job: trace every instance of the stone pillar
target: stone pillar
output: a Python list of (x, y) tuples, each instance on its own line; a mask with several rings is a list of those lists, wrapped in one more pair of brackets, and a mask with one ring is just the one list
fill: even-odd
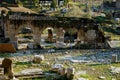
[(78, 31), (77, 40), (81, 42), (84, 42), (85, 40), (85, 33), (83, 29), (79, 29)]
[(35, 27), (33, 31), (33, 34), (34, 44), (40, 44), (41, 32), (38, 27)]
[(7, 20), (6, 25), (6, 37), (9, 37), (10, 31), (9, 32), (10, 28), (10, 24), (9, 20)]
[(96, 34), (96, 30), (88, 30), (85, 35), (87, 42), (93, 42), (94, 43), (97, 35)]
[(14, 25), (10, 25), (11, 29), (10, 27), (8, 32), (7, 33), (7, 37), (8, 35), (10, 39), (10, 43), (11, 43), (16, 47), (14, 48), (18, 49), (18, 38), (17, 40), (18, 29), (14, 29)]
[(111, 62), (114, 62), (112, 63), (117, 62), (117, 55), (116, 54), (112, 54), (112, 58)]
[(42, 55), (35, 55), (33, 61), (35, 63), (40, 63), (44, 60), (44, 56)]
[(66, 68), (62, 68), (60, 71), (60, 75), (62, 75), (62, 76), (66, 74)]
[(14, 76), (13, 76), (12, 63), (13, 63), (11, 59), (7, 58), (5, 58), (2, 62), (1, 68), (2, 66), (4, 69), (4, 75), (9, 79), (13, 79)]
[(120, 9), (120, 0), (116, 0), (116, 8)]
[(73, 80), (74, 76), (75, 70), (74, 68), (68, 68), (67, 71), (67, 79), (69, 80)]
[(58, 28), (57, 27), (56, 32), (57, 41), (62, 42), (64, 42), (64, 38), (65, 30), (62, 28)]

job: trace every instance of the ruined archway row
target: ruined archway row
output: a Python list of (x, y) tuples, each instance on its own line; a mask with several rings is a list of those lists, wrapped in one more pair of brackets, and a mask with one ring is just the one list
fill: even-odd
[[(64, 33), (62, 30), (59, 29), (62, 29), (66, 31), (71, 29), (76, 30), (77, 34), (77, 39), (76, 37), (77, 41), (78, 41), (82, 43), (95, 42), (97, 38), (98, 39), (100, 35), (99, 34), (98, 26), (95, 24), (94, 20), (85, 18), (74, 18), (70, 17), (72, 18), (64, 17), (53, 17), (41, 16), (42, 19), (37, 19), (39, 20), (33, 19), (31, 18), (36, 16), (35, 14), (35, 16), (31, 15), (26, 15), (24, 16), (28, 18), (29, 19), (24, 18), (26, 19), (21, 19), (18, 14), (17, 18), (14, 17), (14, 18), (9, 17), (9, 16), (5, 18), (9, 18), (7, 19), (6, 20), (6, 36), (10, 38), (10, 42), (16, 44), (17, 44), (17, 36), (16, 36), (21, 28), (27, 27), (31, 28), (33, 32), (33, 36), (34, 44), (38, 44), (40, 42), (42, 31), (48, 27), (51, 27), (55, 29), (56, 30), (57, 38), (58, 42), (59, 40), (64, 42), (65, 38), (64, 40), (65, 31)], [(37, 17), (39, 18), (40, 16), (39, 14)]]
[[(19, 30), (25, 27), (25, 26), (31, 28), (33, 32), (33, 36), (34, 44), (36, 44), (40, 43), (41, 37), (41, 35), (44, 29), (48, 28), (46, 27), (51, 27), (56, 30), (56, 33), (57, 39), (55, 40), (60, 41), (64, 42), (65, 40), (65, 36), (64, 38), (66, 30), (67, 31), (72, 30), (77, 32), (77, 38), (76, 38), (79, 42), (83, 43), (84, 42), (88, 42), (92, 41), (92, 42), (96, 41), (96, 37), (98, 36), (98, 32), (99, 32), (97, 28), (83, 27), (79, 28), (73, 27), (66, 27), (68, 28), (64, 27), (57, 27), (49, 25), (44, 26), (40, 27), (36, 27), (28, 22), (28, 23), (21, 25), (17, 28), (13, 28), (14, 26), (15, 25), (11, 24), (10, 23), (7, 36), (9, 37), (12, 43), (16, 43), (17, 45), (17, 36), (15, 35), (18, 35)], [(62, 30), (65, 30), (65, 32), (64, 31)]]

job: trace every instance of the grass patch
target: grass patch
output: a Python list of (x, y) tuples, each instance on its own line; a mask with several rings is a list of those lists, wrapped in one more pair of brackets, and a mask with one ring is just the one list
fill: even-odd
[[(118, 67), (120, 67), (120, 63), (103, 64), (95, 63), (97, 64), (93, 64), (77, 63), (73, 63), (67, 60), (61, 60), (57, 58), (60, 57), (64, 57), (65, 55), (69, 55), (73, 57), (82, 56), (83, 56), (86, 54), (82, 54), (83, 52), (85, 53), (86, 51), (86, 50), (82, 52), (82, 50), (80, 51), (74, 51), (72, 52), (65, 50), (69, 53), (65, 53), (65, 51), (60, 53), (59, 52), (57, 53), (51, 53), (41, 54), (44, 55), (45, 59), (43, 62), (39, 63), (27, 62), (28, 61), (24, 62), (14, 62), (13, 67), (14, 72), (17, 73), (18, 73), (25, 69), (38, 68), (42, 69), (45, 73), (51, 73), (50, 70), (51, 70), (51, 66), (56, 63), (60, 64), (64, 64), (62, 65), (66, 68), (70, 67), (74, 67), (75, 68), (75, 72), (84, 71), (86, 71), (86, 74), (81, 74), (75, 77), (77, 77), (77, 78), (81, 77), (86, 78), (90, 80), (99, 80), (99, 76), (104, 76), (107, 78), (104, 80), (112, 80), (113, 77), (114, 79), (119, 80), (120, 78), (120, 74), (115, 75), (111, 74), (110, 69), (111, 66)], [(38, 78), (34, 79), (33, 80), (43, 80), (41, 79), (36, 79)], [(50, 80), (50, 78), (47, 79), (46, 80)], [(92, 54), (95, 52), (90, 53)], [(32, 80), (33, 79), (30, 79), (28, 80)], [(87, 53), (86, 56), (87, 55), (88, 55)], [(29, 56), (28, 54), (27, 56)], [(46, 79), (43, 79), (44, 80)]]
[(83, 74), (81, 75), (80, 76), (80, 77), (84, 78), (88, 78), (91, 77), (87, 74)]
[(29, 62), (17, 62), (14, 64), (19, 65), (31, 65), (33, 63)]
[(102, 64), (90, 64), (87, 66), (100, 66)]

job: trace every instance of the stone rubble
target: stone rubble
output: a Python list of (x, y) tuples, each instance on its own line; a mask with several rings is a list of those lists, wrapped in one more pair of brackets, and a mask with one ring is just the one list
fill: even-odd
[(26, 69), (21, 71), (20, 74), (25, 74), (23, 75), (32, 74), (42, 74), (43, 73), (42, 69), (36, 68), (34, 69)]
[(44, 60), (44, 56), (42, 55), (35, 55), (33, 61), (33, 62), (38, 63), (42, 62)]
[(86, 74), (86, 71), (79, 71), (75, 73), (77, 74), (76, 75)]
[[(112, 51), (114, 50), (102, 50), (104, 51), (100, 50), (96, 51), (98, 50), (94, 51), (96, 50), (91, 51), (93, 50), (88, 50), (84, 51), (86, 50), (79, 51), (75, 51), (69, 52), (67, 51), (65, 52), (61, 50), (61, 54), (63, 52), (67, 54), (71, 53), (69, 54), (74, 53), (72, 54), (77, 53), (81, 53), (79, 54), (84, 53), (84, 54), (85, 55), (81, 56), (78, 58), (77, 58), (77, 60), (82, 60), (81, 59), (79, 59), (79, 58), (83, 57), (87, 57), (88, 62), (89, 60), (92, 61), (97, 62), (95, 61), (100, 62), (98, 61), (103, 62), (107, 60), (110, 62), (112, 60), (112, 56), (113, 54), (117, 55), (117, 59), (119, 62), (120, 58), (120, 53), (119, 55), (120, 51), (120, 50), (115, 49), (117, 50)], [(49, 53), (44, 51), (40, 52), (36, 52), (30, 51), (32, 52), (28, 51), (25, 51), (25, 55), (22, 51), (22, 53), (20, 52), (13, 54), (10, 55), (14, 57), (11, 57), (14, 59), (12, 60), (19, 61), (24, 61), (22, 60), (27, 61), (28, 61), (34, 58), (34, 55), (28, 56), (26, 55), (29, 54), (33, 54), (37, 55), (35, 54), (39, 55), (38, 54), (43, 52), (44, 53)], [(66, 58), (72, 59), (73, 57), (71, 57), (71, 55), (68, 57), (64, 56), (64, 59), (68, 59)], [(0, 61), (4, 60), (2, 59), (4, 58), (0, 58)], [(86, 59), (82, 59), (83, 60), (87, 60)], [(56, 53), (58, 52), (56, 51), (55, 51)], [(76, 60), (76, 57), (73, 58), (75, 58)], [(59, 55), (59, 52), (58, 53)]]
[(0, 76), (0, 80), (6, 80), (5, 76), (1, 75)]
[(81, 60), (75, 60), (71, 59), (70, 61), (74, 63), (91, 63), (93, 61)]
[[(111, 50), (102, 50), (104, 51), (100, 50), (96, 51), (92, 50), (94, 51), (86, 50), (87, 51), (83, 50), (84, 51), (80, 50), (82, 51), (70, 51), (72, 52), (68, 51), (64, 52), (65, 51), (58, 52), (58, 54), (55, 54), (60, 57), (56, 57), (58, 58), (54, 57), (56, 60), (57, 58), (61, 60), (65, 60), (64, 61), (68, 60), (74, 63), (79, 63), (77, 62), (85, 63), (89, 63), (98, 62), (104, 64), (109, 64), (111, 63), (113, 54), (118, 56), (117, 57), (115, 60), (117, 59), (118, 62), (120, 59), (120, 50), (113, 50), (115, 51)], [(30, 61), (34, 60), (34, 59), (36, 56), (39, 57), (39, 61), (37, 62), (40, 62), (44, 60), (47, 60), (48, 62), (48, 59), (45, 59), (45, 56), (39, 54), (37, 54), (41, 52), (36, 53), (35, 51), (33, 54), (33, 55), (28, 56), (25, 54), (32, 54), (32, 52), (28, 51), (29, 52), (24, 51), (26, 52), (22, 54), (19, 55), (21, 56), (15, 56), (10, 58), (14, 60), (13, 61), (17, 62), (18, 61), (27, 62), (25, 61)], [(58, 68), (58, 70), (61, 75), (67, 73), (66, 68), (64, 71), (63, 66), (63, 64), (55, 64), (52, 66), (52, 70), (54, 68)], [(120, 67), (117, 67), (111, 66), (110, 70), (111, 70), (110, 72), (114, 74), (116, 74), (120, 73)], [(81, 53), (79, 54), (84, 53), (84, 55), (75, 57), (72, 56), (71, 53)], [(80, 72), (76, 72), (76, 74), (86, 74), (86, 71), (78, 71)], [(104, 76), (99, 76), (99, 78), (107, 78)], [(0, 58), (0, 62), (2, 62), (3, 58)], [(47, 62), (45, 63), (48, 65), (51, 63)], [(49, 58), (49, 60), (52, 60), (52, 59), (55, 60), (52, 58)], [(80, 80), (82, 80), (82, 78), (77, 79)], [(61, 56), (61, 53), (65, 53), (66, 54), (62, 54)], [(52, 52), (54, 52), (54, 48), (53, 50)], [(23, 71), (26, 72), (27, 74), (27, 71)], [(59, 55), (59, 52), (60, 54), (60, 56)], [(13, 53), (12, 56), (14, 55)], [(89, 79), (84, 79), (87, 80)], [(51, 53), (53, 54), (55, 53)], [(1, 78), (0, 80), (2, 80)]]
[(111, 69), (111, 73), (116, 74), (120, 73), (120, 67), (117, 67), (111, 66), (110, 71)]
[(100, 77), (98, 78), (103, 80), (107, 77), (103, 76), (99, 76)]
[(116, 54), (112, 54), (112, 57), (111, 62), (115, 63), (116, 61), (117, 63), (117, 55)]
[(67, 68), (67, 79), (70, 80), (68, 79), (73, 80), (75, 72), (75, 68), (69, 67), (71, 68)]
[(63, 68), (59, 70), (60, 75), (63, 76), (67, 73), (67, 72), (66, 68)]
[(88, 80), (90, 79), (84, 78), (79, 78), (76, 80)]
[(62, 69), (63, 67), (63, 65), (61, 64), (55, 64), (53, 65), (52, 66), (52, 70), (54, 71), (58, 71)]
[(50, 49), (49, 51), (48, 49), (48, 53), (51, 53), (56, 51), (54, 49)]

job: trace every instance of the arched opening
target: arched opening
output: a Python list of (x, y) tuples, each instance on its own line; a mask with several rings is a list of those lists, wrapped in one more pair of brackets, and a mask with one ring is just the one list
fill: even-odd
[(75, 41), (77, 38), (77, 29), (69, 28), (64, 30), (64, 28), (53, 28), (49, 27), (45, 29), (44, 29), (41, 35), (41, 43), (40, 41), (41, 47), (46, 48), (46, 47), (49, 48), (47, 47), (52, 48), (67, 48), (71, 47), (75, 45)]
[(66, 30), (64, 37), (64, 42), (67, 43), (69, 42), (70, 43), (76, 42), (75, 41), (77, 38), (77, 29), (73, 28), (70, 28)]
[(24, 28), (19, 29), (18, 34), (18, 49), (27, 49), (28, 48), (28, 44), (33, 43), (33, 33), (32, 29), (28, 27), (24, 27)]
[(41, 38), (41, 43), (40, 41), (41, 47), (53, 47), (55, 45), (56, 41), (56, 33), (55, 29), (51, 27), (48, 27), (42, 31)]

